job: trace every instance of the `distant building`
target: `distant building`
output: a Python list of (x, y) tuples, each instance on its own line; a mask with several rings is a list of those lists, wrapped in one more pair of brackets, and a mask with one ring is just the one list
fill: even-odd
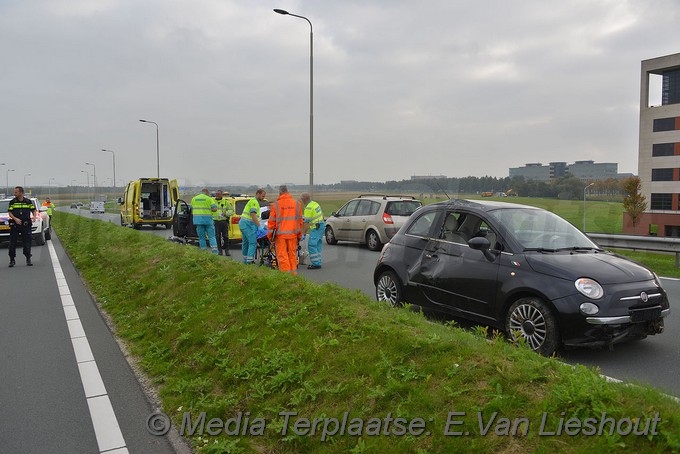
[(611, 178), (621, 178), (617, 170), (619, 165), (615, 163), (596, 163), (591, 160), (577, 161), (571, 164), (564, 162), (550, 162), (548, 166), (540, 163), (527, 163), (524, 167), (509, 168), (509, 177), (522, 176), (527, 180), (548, 181), (563, 177), (568, 173), (584, 181), (601, 180), (605, 180)]
[[(680, 58), (679, 53), (641, 61), (640, 113), (638, 163), (638, 172), (642, 185), (642, 194), (647, 198), (648, 210), (634, 227), (627, 215), (624, 215), (624, 233), (647, 234), (655, 234), (661, 236), (680, 237)], [(650, 106), (650, 81), (653, 76), (661, 79), (661, 106)]]
[(448, 177), (444, 175), (439, 175), (435, 176), (433, 175), (421, 176), (417, 175), (413, 175), (412, 177), (411, 175), (411, 180), (423, 180), (442, 179), (447, 179)]

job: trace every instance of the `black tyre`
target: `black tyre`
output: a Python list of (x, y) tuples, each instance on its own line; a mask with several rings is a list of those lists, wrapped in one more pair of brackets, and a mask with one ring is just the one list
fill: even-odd
[(378, 301), (384, 301), (389, 303), (394, 307), (401, 305), (403, 301), (403, 288), (400, 280), (394, 271), (384, 271), (379, 277), (376, 287), (376, 297)]
[(366, 243), (369, 250), (374, 251), (380, 251), (382, 247), (382, 244), (378, 235), (374, 230), (369, 230), (366, 234)]
[(38, 234), (34, 235), (33, 238), (35, 242), (36, 245), (45, 245), (46, 239), (45, 235), (45, 231), (43, 230)]
[(141, 224), (135, 223), (133, 223), (132, 226), (134, 230), (139, 230), (141, 228)]
[(327, 226), (325, 230), (325, 237), (327, 244), (331, 245), (335, 245), (339, 242), (338, 241), (335, 237), (332, 227), (328, 226)]
[(550, 356), (557, 351), (560, 345), (560, 338), (559, 331), (556, 319), (550, 309), (544, 302), (537, 298), (528, 297), (519, 299), (511, 305), (506, 316), (505, 328), (507, 336), (513, 341), (524, 338), (529, 346), (535, 351), (546, 356)]
[(45, 239), (47, 240), (51, 240), (51, 227), (47, 229), (45, 233)]
[(126, 226), (126, 224), (124, 222), (122, 214), (120, 216), (120, 225), (122, 226)]

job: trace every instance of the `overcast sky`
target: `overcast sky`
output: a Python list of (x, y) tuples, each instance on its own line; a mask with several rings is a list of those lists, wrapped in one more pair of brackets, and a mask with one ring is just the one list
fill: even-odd
[(99, 150), (114, 149), (118, 184), (140, 176), (156, 176), (156, 126), (137, 121), (144, 118), (160, 124), (160, 175), (193, 183), (306, 183), (309, 179), (309, 25), (302, 19), (273, 13), (275, 7), (310, 18), (314, 28), (314, 182), (331, 183), (349, 179), (379, 181), (408, 179), (411, 175), (508, 176), (508, 168), (532, 162), (591, 160), (619, 163), (619, 172), (637, 172), (640, 60), (680, 52), (680, 2), (676, 0), (481, 0), (477, 1), (329, 0), (0, 0), (0, 163), (0, 185), (28, 184), (83, 184), (95, 164), (99, 185), (111, 185), (112, 155)]

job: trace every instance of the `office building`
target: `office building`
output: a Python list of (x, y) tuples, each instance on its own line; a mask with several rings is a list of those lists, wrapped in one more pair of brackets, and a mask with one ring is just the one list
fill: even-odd
[[(653, 234), (660, 236), (680, 237), (680, 208), (679, 204), (680, 190), (680, 53), (641, 61), (640, 119), (639, 130), (638, 172), (642, 185), (642, 193), (647, 199), (648, 209), (634, 227), (628, 216), (624, 215), (624, 233)], [(660, 105), (650, 98), (650, 84), (661, 81)]]

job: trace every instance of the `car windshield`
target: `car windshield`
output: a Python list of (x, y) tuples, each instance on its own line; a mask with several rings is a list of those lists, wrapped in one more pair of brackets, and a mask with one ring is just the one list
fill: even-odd
[(566, 220), (546, 210), (525, 208), (512, 208), (495, 210), (491, 212), (492, 216), (506, 228), (525, 250), (557, 250), (570, 249), (579, 250), (600, 249), (588, 237)]
[(9, 202), (8, 200), (2, 200), (4, 201), (0, 201), (0, 212), (2, 213), (6, 213), (8, 212), (8, 208)]
[(421, 203), (418, 201), (394, 201), (388, 203), (386, 207), (385, 212), (390, 215), (397, 216), (409, 216), (413, 214), (417, 209), (421, 207)]

